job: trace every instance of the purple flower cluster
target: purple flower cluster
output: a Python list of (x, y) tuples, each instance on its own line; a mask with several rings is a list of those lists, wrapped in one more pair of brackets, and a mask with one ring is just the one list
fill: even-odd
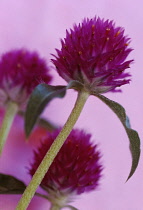
[(17, 49), (10, 51), (3, 54), (0, 59), (0, 94), (4, 93), (3, 94), (3, 97), (0, 98), (4, 98), (4, 94), (5, 96), (5, 101), (10, 99), (11, 100), (15, 101), (17, 103), (22, 103), (26, 100), (27, 100), (32, 91), (38, 84), (43, 82), (48, 83), (51, 81), (51, 77), (49, 74), (49, 68), (47, 65), (45, 60), (40, 58), (37, 52), (31, 52), (26, 49)]
[[(73, 130), (68, 137), (65, 142), (63, 146), (45, 176), (40, 186), (47, 190), (47, 191), (51, 197), (54, 193), (54, 197), (67, 196), (73, 195), (77, 195), (82, 193), (91, 191), (97, 188), (98, 186), (101, 175), (102, 167), (100, 163), (100, 153), (97, 149), (97, 145), (93, 145), (90, 140), (92, 135), (86, 133), (81, 130)], [(33, 162), (30, 170), (30, 174), (33, 175), (44, 157), (46, 153), (55, 139), (59, 132), (59, 130), (57, 130), (52, 133), (49, 133), (40, 147), (34, 154), (34, 162)]]
[(129, 83), (130, 80), (127, 78), (131, 75), (125, 71), (133, 60), (126, 61), (127, 55), (133, 50), (128, 47), (130, 39), (124, 35), (124, 29), (120, 27), (115, 27), (113, 21), (105, 20), (96, 17), (92, 19), (84, 19), (82, 23), (78, 25), (74, 25), (74, 29), (66, 32), (66, 38), (61, 41), (61, 50), (56, 49), (58, 55), (52, 55), (56, 58), (52, 60), (60, 76), (64, 78), (68, 83), (73, 80), (81, 83), (89, 91), (93, 91), (96, 93), (104, 93), (110, 91), (119, 91), (116, 87)]

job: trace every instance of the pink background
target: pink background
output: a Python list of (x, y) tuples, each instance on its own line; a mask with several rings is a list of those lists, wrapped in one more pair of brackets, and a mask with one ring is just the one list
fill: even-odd
[[(122, 87), (123, 93), (108, 93), (106, 96), (122, 104), (126, 109), (127, 113), (130, 118), (132, 127), (138, 131), (141, 139), (143, 138), (143, 96), (142, 92), (143, 86), (142, 55), (143, 43), (142, 39), (143, 35), (143, 14), (142, 10), (143, 4), (141, 0), (132, 1), (130, 0), (89, 0), (73, 0), (71, 1), (65, 0), (0, 0), (0, 54), (8, 50), (21, 47), (26, 47), (32, 50), (38, 50), (46, 59), (51, 60), (51, 54), (55, 52), (54, 48), (60, 47), (59, 39), (65, 37), (65, 30), (71, 28), (74, 22), (79, 23), (84, 17), (88, 17), (92, 18), (96, 15), (105, 18), (114, 19), (117, 26), (122, 26), (126, 29), (126, 33), (132, 38), (131, 46), (135, 49), (131, 54), (130, 58), (134, 58), (135, 61), (130, 70), (132, 74), (132, 82), (128, 85)], [(93, 134), (93, 139), (98, 144), (103, 156), (102, 161), (105, 168), (103, 172), (104, 176), (101, 181), (99, 190), (88, 194), (84, 194), (72, 204), (80, 210), (143, 210), (143, 161), (142, 154), (138, 169), (132, 178), (126, 184), (125, 182), (130, 170), (131, 162), (131, 158), (129, 150), (129, 142), (126, 134), (115, 114), (110, 111), (109, 108), (97, 99), (91, 96), (88, 101), (81, 116), (76, 125), (76, 127), (84, 129)], [(30, 179), (27, 173), (27, 167), (32, 159), (32, 149), (37, 142), (30, 141), (30, 146), (24, 143), (24, 136), (22, 126), (22, 121), (20, 125), (16, 119), (13, 128), (13, 132), (11, 132), (2, 156), (0, 160), (0, 172), (14, 175), (18, 178), (28, 183)], [(48, 106), (45, 112), (46, 116), (54, 122), (62, 125), (67, 118), (73, 106), (77, 94), (73, 90), (69, 90), (64, 100), (56, 99)], [(0, 195), (0, 210), (14, 210), (17, 203), (20, 197), (19, 195)], [(35, 197), (27, 210), (45, 210), (49, 208), (49, 202), (43, 199)], [(52, 69), (51, 74), (55, 76), (52, 84), (66, 84)]]

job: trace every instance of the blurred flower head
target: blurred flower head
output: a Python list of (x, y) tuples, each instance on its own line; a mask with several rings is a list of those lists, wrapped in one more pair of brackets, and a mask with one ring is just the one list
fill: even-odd
[[(102, 167), (100, 163), (100, 159), (101, 155), (97, 148), (97, 145), (93, 145), (91, 141), (91, 134), (86, 134), (83, 130), (79, 130), (75, 129), (70, 134), (66, 140), (64, 144), (45, 176), (41, 183), (41, 187), (45, 189), (48, 193), (49, 198), (51, 202), (61, 207), (63, 207), (71, 201), (73, 197), (82, 193), (91, 191), (97, 189), (101, 175)], [(31, 166), (30, 174), (33, 175), (41, 162), (46, 153), (57, 136), (60, 130), (57, 130), (52, 133), (48, 133), (38, 150), (34, 152), (34, 160)]]
[(74, 28), (69, 31), (66, 31), (66, 38), (61, 41), (61, 50), (56, 49), (58, 55), (52, 55), (56, 58), (52, 60), (60, 76), (64, 78), (68, 83), (74, 80), (79, 82), (89, 91), (93, 91), (96, 93), (104, 93), (110, 91), (121, 91), (116, 87), (129, 83), (130, 79), (127, 78), (131, 75), (125, 71), (133, 60), (126, 61), (127, 55), (133, 50), (128, 47), (130, 39), (124, 35), (124, 29), (120, 27), (115, 27), (114, 21), (105, 20), (96, 17), (92, 19), (84, 19), (82, 23), (78, 25), (74, 25)]
[(7, 101), (11, 100), (16, 103), (20, 105), (26, 102), (28, 98), (32, 91), (38, 84), (43, 82), (48, 83), (51, 81), (51, 77), (49, 74), (49, 68), (46, 63), (44, 59), (40, 58), (37, 52), (30, 52), (29, 50), (25, 49), (16, 49), (11, 51), (10, 51), (3, 54), (0, 59), (0, 101), (1, 105), (3, 105), (8, 102)]

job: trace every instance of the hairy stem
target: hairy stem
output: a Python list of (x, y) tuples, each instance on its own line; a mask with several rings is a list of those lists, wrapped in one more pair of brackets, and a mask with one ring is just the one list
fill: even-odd
[(50, 210), (60, 210), (66, 207), (70, 210), (78, 210), (78, 209), (70, 205), (67, 205), (63, 207), (62, 208), (57, 205), (52, 204), (50, 208)]
[(25, 210), (28, 206), (31, 200), (35, 193), (36, 189), (37, 189), (48, 170), (53, 161), (56, 156), (67, 138), (74, 126), (80, 114), (89, 95), (89, 93), (84, 90), (79, 92), (77, 100), (73, 109), (68, 119), (60, 133), (55, 140), (48, 151), (38, 168), (33, 177), (30, 183), (23, 194), (21, 199), (18, 204), (16, 210)]
[(3, 148), (9, 133), (11, 127), (15, 116), (18, 110), (18, 105), (15, 103), (11, 101), (10, 101), (7, 106), (5, 115), (3, 120), (2, 125), (0, 129), (0, 153), (1, 155), (2, 151)]

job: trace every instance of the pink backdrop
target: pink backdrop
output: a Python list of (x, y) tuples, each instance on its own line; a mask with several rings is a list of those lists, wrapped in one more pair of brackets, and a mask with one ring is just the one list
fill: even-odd
[[(4, 52), (11, 49), (19, 47), (26, 47), (32, 50), (37, 50), (49, 61), (51, 57), (50, 53), (55, 53), (54, 48), (60, 47), (59, 39), (65, 37), (65, 30), (71, 28), (74, 22), (78, 23), (85, 17), (93, 17), (96, 15), (105, 18), (114, 19), (117, 26), (122, 26), (126, 29), (126, 33), (132, 38), (131, 46), (135, 49), (131, 54), (130, 58), (134, 58), (135, 61), (130, 70), (132, 74), (132, 82), (128, 85), (122, 87), (123, 93), (108, 93), (106, 96), (122, 104), (125, 108), (130, 118), (132, 127), (138, 131), (142, 140), (143, 137), (143, 96), (142, 92), (143, 76), (142, 68), (143, 30), (143, 15), (142, 10), (143, 4), (141, 0), (132, 1), (128, 0), (89, 0), (73, 0), (71, 1), (65, 0), (0, 0), (0, 53)], [(126, 183), (125, 182), (129, 172), (131, 164), (131, 157), (129, 151), (129, 144), (127, 136), (117, 117), (104, 104), (94, 97), (90, 97), (79, 120), (75, 126), (79, 128), (83, 128), (87, 131), (93, 133), (93, 139), (98, 144), (103, 156), (102, 161), (105, 168), (103, 172), (104, 176), (101, 181), (100, 189), (92, 193), (84, 194), (73, 203), (78, 209), (83, 210), (143, 210), (143, 204), (142, 200), (143, 190), (143, 158), (141, 157), (139, 166), (133, 177)], [(24, 143), (24, 136), (22, 128), (22, 121), (19, 125), (16, 119), (13, 128), (13, 132), (11, 132), (2, 156), (0, 160), (0, 172), (14, 175), (27, 183), (29, 182), (30, 178), (27, 173), (27, 167), (32, 159), (32, 150), (37, 142), (30, 141), (30, 146)], [(62, 125), (67, 118), (73, 106), (76, 96), (76, 92), (69, 90), (64, 100), (56, 99), (48, 106), (44, 114), (53, 121)], [(0, 195), (0, 209), (5, 210), (14, 210), (17, 203), (20, 197), (19, 195)], [(35, 197), (28, 208), (28, 210), (44, 210), (49, 208), (49, 202), (43, 199)], [(55, 77), (52, 84), (66, 84), (61, 78), (60, 79), (54, 70), (50, 72)]]

